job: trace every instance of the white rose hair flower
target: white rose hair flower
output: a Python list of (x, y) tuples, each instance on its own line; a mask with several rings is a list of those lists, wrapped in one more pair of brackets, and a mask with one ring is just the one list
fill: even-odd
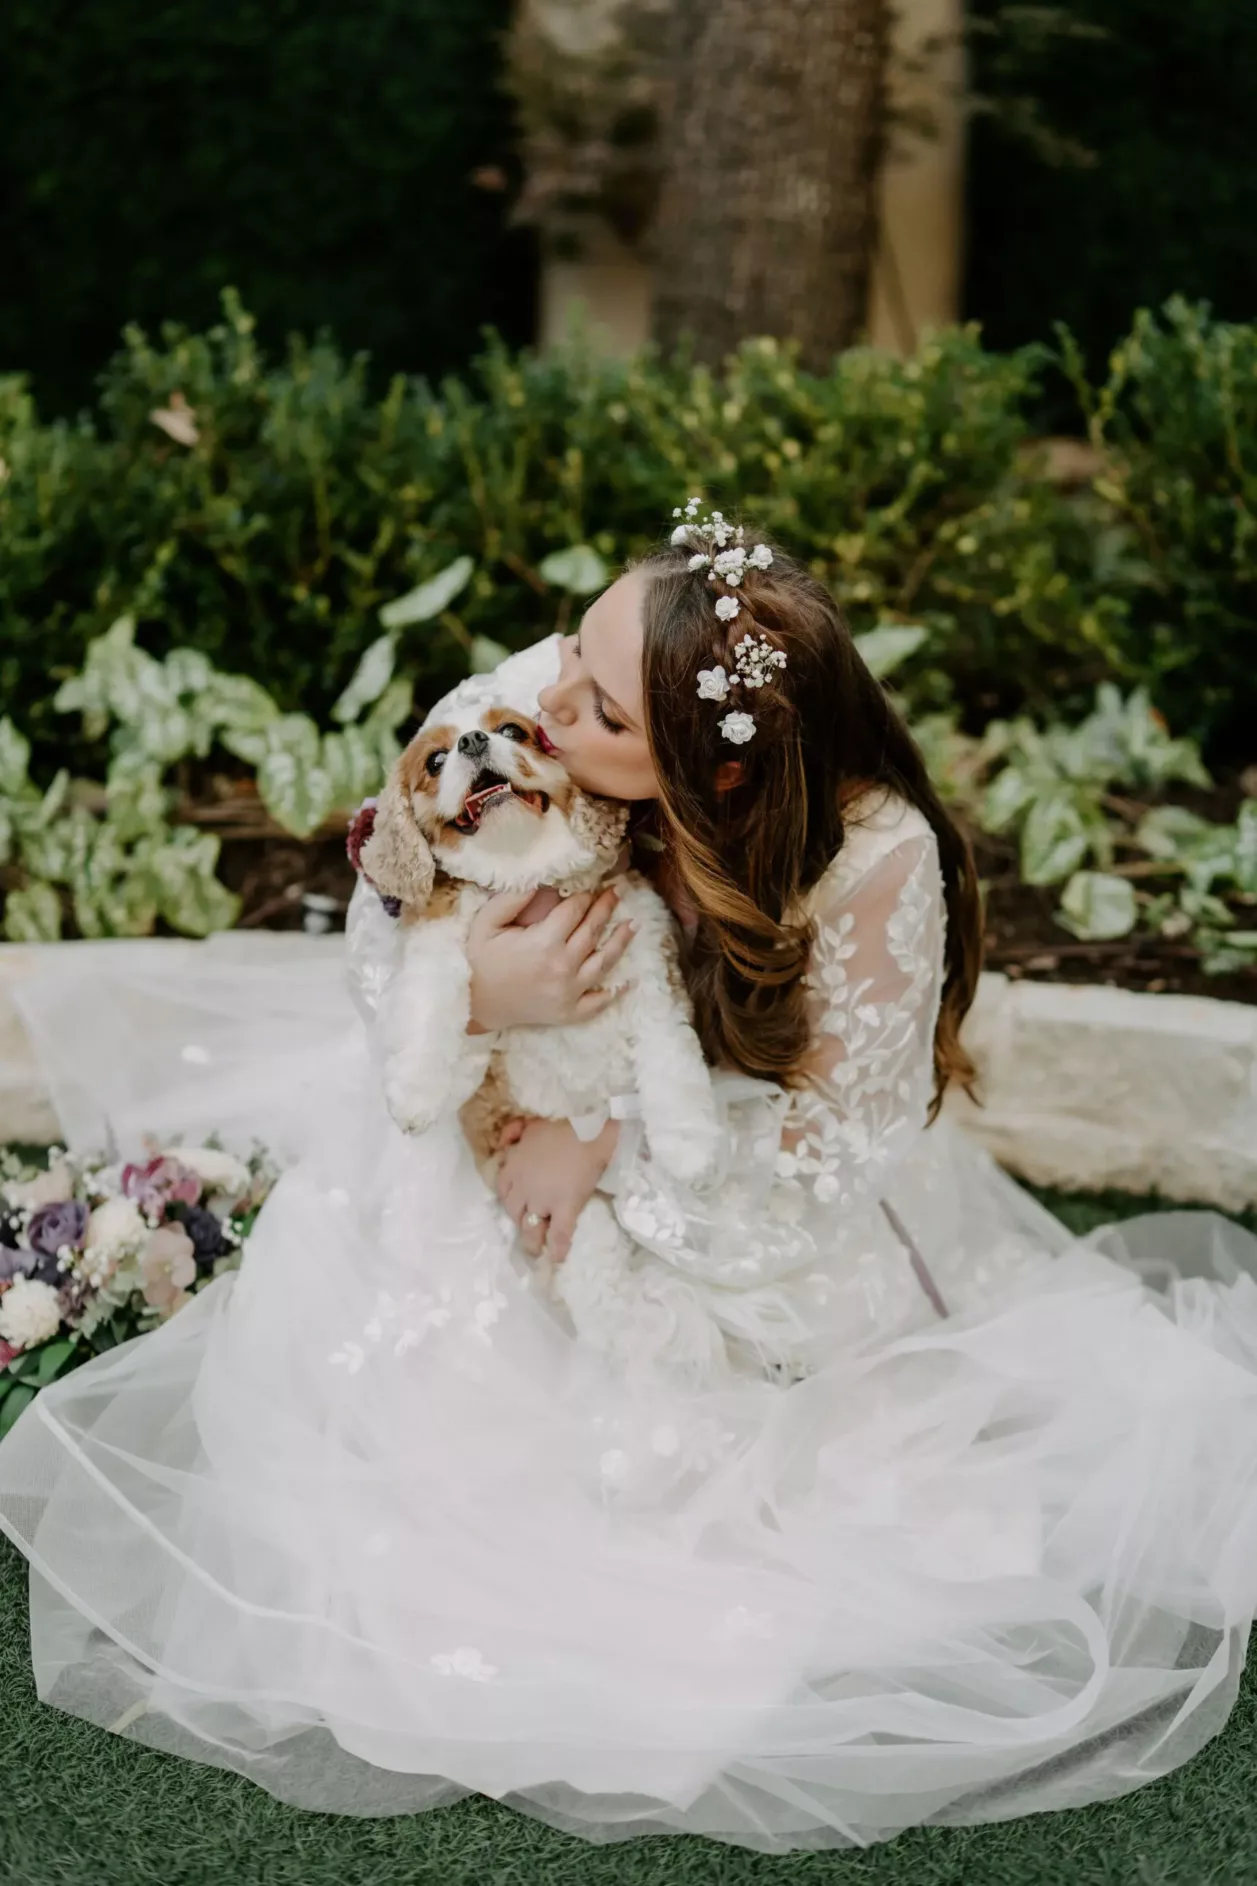
[(727, 698), (729, 691), (729, 678), (725, 669), (721, 664), (711, 669), (700, 670), (698, 677), (698, 698), (722, 702)]
[(731, 713), (718, 722), (724, 739), (736, 745), (745, 744), (753, 738), (756, 730), (754, 718), (751, 714), (739, 711)]
[[(753, 616), (753, 604), (732, 593), (742, 587), (749, 572), (766, 572), (773, 564), (773, 550), (765, 543), (746, 544), (744, 527), (731, 525), (721, 512), (713, 510), (703, 517), (699, 498), (689, 498), (684, 508), (675, 507), (673, 517), (681, 520), (672, 532), (672, 545), (694, 550), (686, 568), (693, 574), (705, 569), (709, 583), (723, 587), (714, 604), (715, 617), (722, 624), (734, 623), (744, 608)], [(698, 671), (697, 690), (700, 699), (724, 703), (733, 688), (743, 688), (743, 695), (772, 684), (788, 664), (785, 652), (775, 647), (766, 636), (747, 633), (735, 647), (729, 665), (719, 664)], [(737, 746), (747, 743), (756, 731), (754, 715), (745, 707), (722, 718), (718, 724), (724, 739)]]

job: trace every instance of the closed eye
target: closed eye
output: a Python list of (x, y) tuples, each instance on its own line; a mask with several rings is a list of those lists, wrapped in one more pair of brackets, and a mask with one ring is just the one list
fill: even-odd
[[(613, 734), (620, 734), (627, 730), (624, 724), (615, 720), (606, 713), (605, 698), (595, 682), (591, 680), (593, 694), (593, 710), (596, 719), (604, 729)], [(581, 655), (579, 632), (574, 639), (574, 653), (579, 661)]]
[(611, 719), (606, 713), (602, 695), (595, 689), (594, 704), (594, 714), (599, 723), (608, 731), (614, 734), (618, 734), (626, 731), (624, 725)]

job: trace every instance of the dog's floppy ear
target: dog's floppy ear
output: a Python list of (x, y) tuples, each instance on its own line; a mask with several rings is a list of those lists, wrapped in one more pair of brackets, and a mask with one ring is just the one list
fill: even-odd
[(400, 767), (395, 767), (380, 795), (372, 832), (361, 850), (362, 871), (381, 894), (398, 899), (409, 909), (422, 909), (428, 901), (434, 883), (435, 864), (430, 847), (419, 826), (413, 808), (411, 794), (403, 779)]

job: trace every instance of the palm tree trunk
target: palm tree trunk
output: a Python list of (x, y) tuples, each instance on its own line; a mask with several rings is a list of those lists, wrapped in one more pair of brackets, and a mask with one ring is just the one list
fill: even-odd
[(656, 236), (654, 336), (668, 350), (688, 335), (699, 357), (714, 364), (749, 334), (796, 339), (806, 364), (821, 369), (864, 328), (877, 222), (877, 181), (883, 146), (889, 12), (887, 0), (676, 0), (663, 120), (665, 180)]

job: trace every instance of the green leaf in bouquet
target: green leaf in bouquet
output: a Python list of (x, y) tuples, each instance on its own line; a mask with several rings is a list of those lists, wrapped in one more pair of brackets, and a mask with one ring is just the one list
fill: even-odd
[(333, 809), (333, 784), (322, 762), (321, 740), (315, 722), (302, 715), (283, 715), (266, 729), (267, 746), (258, 769), (258, 792), (267, 809), (284, 829), (300, 837), (309, 837)]
[(322, 767), (330, 785), (330, 809), (348, 812), (353, 810), (369, 795), (377, 791), (383, 780), (384, 770), (378, 733), (364, 726), (348, 726), (343, 731), (329, 733), (324, 737)]
[(0, 720), (0, 796), (17, 797), (29, 790), (28, 768), (31, 748), (29, 742), (7, 716)]
[(32, 1380), (36, 1387), (45, 1387), (62, 1372), (65, 1366), (76, 1353), (76, 1345), (68, 1339), (60, 1339), (49, 1342), (36, 1351), (36, 1364)]
[(1127, 935), (1136, 927), (1138, 907), (1134, 886), (1127, 880), (1104, 872), (1078, 871), (1067, 882), (1056, 917), (1057, 922), (1081, 940), (1111, 940)]
[(577, 597), (587, 596), (604, 587), (609, 579), (610, 572), (607, 563), (591, 545), (578, 544), (551, 552), (538, 566), (538, 573), (546, 582), (554, 585)]
[(1034, 800), (1021, 832), (1021, 862), (1023, 879), (1031, 885), (1049, 885), (1066, 879), (1082, 865), (1091, 846), (1092, 836), (1072, 795), (1064, 790), (1057, 790)]
[(509, 651), (499, 643), (484, 635), (476, 635), (472, 640), (469, 653), (469, 665), (471, 674), (481, 674), (493, 672), (508, 655)]
[(18, 1382), (8, 1391), (0, 1402), (0, 1437), (6, 1435), (15, 1425), (19, 1417), (35, 1398), (36, 1389), (24, 1382)]
[(377, 701), (392, 679), (396, 658), (396, 637), (391, 634), (385, 634), (372, 643), (363, 654), (349, 683), (331, 709), (333, 719), (343, 723), (356, 720), (364, 708)]
[(384, 630), (393, 631), (432, 619), (444, 611), (466, 585), (474, 572), (475, 564), (470, 556), (463, 555), (457, 558), (437, 575), (379, 609), (379, 620)]
[(882, 623), (854, 639), (857, 651), (875, 678), (881, 680), (886, 678), (915, 652), (927, 638), (928, 630), (923, 626)]
[(14, 852), (16, 836), (16, 832), (12, 814), (7, 806), (0, 802), (0, 866), (8, 863)]

